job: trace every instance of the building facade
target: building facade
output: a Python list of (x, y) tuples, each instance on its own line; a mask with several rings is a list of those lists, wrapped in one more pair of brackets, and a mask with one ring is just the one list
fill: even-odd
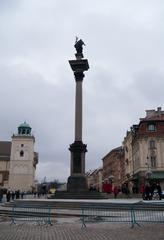
[(124, 150), (121, 145), (121, 147), (116, 148), (110, 151), (107, 155), (103, 157), (102, 162), (103, 160), (103, 173), (102, 175), (103, 181), (110, 181), (114, 183), (114, 185), (119, 186), (121, 186), (124, 178), (125, 178), (124, 159)]
[(34, 147), (35, 139), (33, 135), (31, 133), (31, 127), (26, 123), (22, 123), (18, 128), (18, 132), (17, 134), (13, 134), (11, 142), (0, 142), (0, 170), (1, 168), (0, 175), (0, 185), (6, 188), (10, 188), (16, 190), (31, 191), (35, 186), (35, 175), (36, 165), (38, 162), (38, 153), (34, 152)]
[(3, 142), (5, 141), (0, 141), (0, 186), (6, 186), (7, 182), (8, 184), (9, 174), (10, 161), (11, 147), (11, 142), (7, 141)]
[(125, 176), (124, 180), (131, 178), (132, 178), (133, 174), (133, 170), (134, 168), (132, 158), (132, 138), (133, 140), (132, 136), (133, 136), (131, 131), (128, 131), (126, 137), (124, 138), (123, 145), (124, 151), (125, 167)]
[(89, 170), (86, 174), (87, 181), (88, 187), (88, 189), (95, 188), (93, 189), (100, 191), (98, 192), (102, 192), (102, 174), (103, 170), (102, 167), (100, 167), (98, 168), (93, 170)]
[(155, 110), (146, 110), (146, 114), (145, 118), (141, 118), (138, 125), (133, 125), (130, 132), (128, 132), (124, 140), (123, 145), (125, 152), (125, 166), (126, 178), (130, 178), (138, 188), (147, 181), (151, 181), (160, 182), (164, 189), (164, 110), (163, 112), (160, 107)]

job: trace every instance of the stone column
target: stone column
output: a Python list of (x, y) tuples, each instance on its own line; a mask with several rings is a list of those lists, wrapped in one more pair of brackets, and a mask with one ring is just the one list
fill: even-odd
[(84, 75), (83, 73), (75, 73), (76, 86), (76, 90), (75, 105), (75, 141), (82, 141), (82, 83)]
[(70, 176), (68, 179), (67, 186), (67, 190), (69, 191), (76, 192), (85, 191), (88, 189), (87, 186), (87, 181), (85, 175), (85, 154), (87, 151), (87, 147), (82, 141), (82, 84), (84, 76), (83, 72), (88, 70), (89, 68), (88, 62), (87, 59), (82, 59), (81, 57), (77, 56), (76, 55), (77, 60), (71, 60), (69, 61), (72, 71), (73, 69), (75, 80), (76, 85), (75, 104), (75, 142), (70, 145), (69, 149), (71, 153), (71, 161)]

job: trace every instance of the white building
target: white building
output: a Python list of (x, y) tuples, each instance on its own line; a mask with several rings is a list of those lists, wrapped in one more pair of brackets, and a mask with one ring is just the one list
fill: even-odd
[(34, 151), (34, 147), (35, 139), (33, 135), (31, 135), (31, 127), (25, 122), (18, 127), (18, 132), (17, 134), (13, 134), (11, 143), (9, 142), (0, 142), (0, 181), (0, 185), (4, 187), (13, 189), (18, 190), (31, 191), (35, 186), (35, 175), (36, 165), (38, 162), (38, 154)]

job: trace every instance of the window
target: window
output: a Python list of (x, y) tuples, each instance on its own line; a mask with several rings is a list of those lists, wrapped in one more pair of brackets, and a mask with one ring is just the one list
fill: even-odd
[(23, 157), (24, 155), (24, 151), (20, 151), (20, 157)]
[(154, 149), (155, 147), (155, 141), (154, 140), (150, 140), (149, 145), (150, 149)]
[(155, 125), (156, 124), (148, 124), (148, 131), (154, 132), (156, 130)]
[(23, 145), (25, 144), (21, 144), (21, 147), (25, 146)]
[(156, 157), (155, 156), (151, 156), (151, 166), (152, 168), (156, 168)]

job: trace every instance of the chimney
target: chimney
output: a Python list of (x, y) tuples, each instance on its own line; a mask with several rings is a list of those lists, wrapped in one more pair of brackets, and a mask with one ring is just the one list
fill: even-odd
[(161, 116), (162, 111), (161, 113), (161, 107), (159, 107), (158, 106), (157, 111), (158, 116)]
[(146, 117), (149, 117), (154, 115), (155, 114), (155, 110), (153, 109), (151, 110), (146, 110)]

